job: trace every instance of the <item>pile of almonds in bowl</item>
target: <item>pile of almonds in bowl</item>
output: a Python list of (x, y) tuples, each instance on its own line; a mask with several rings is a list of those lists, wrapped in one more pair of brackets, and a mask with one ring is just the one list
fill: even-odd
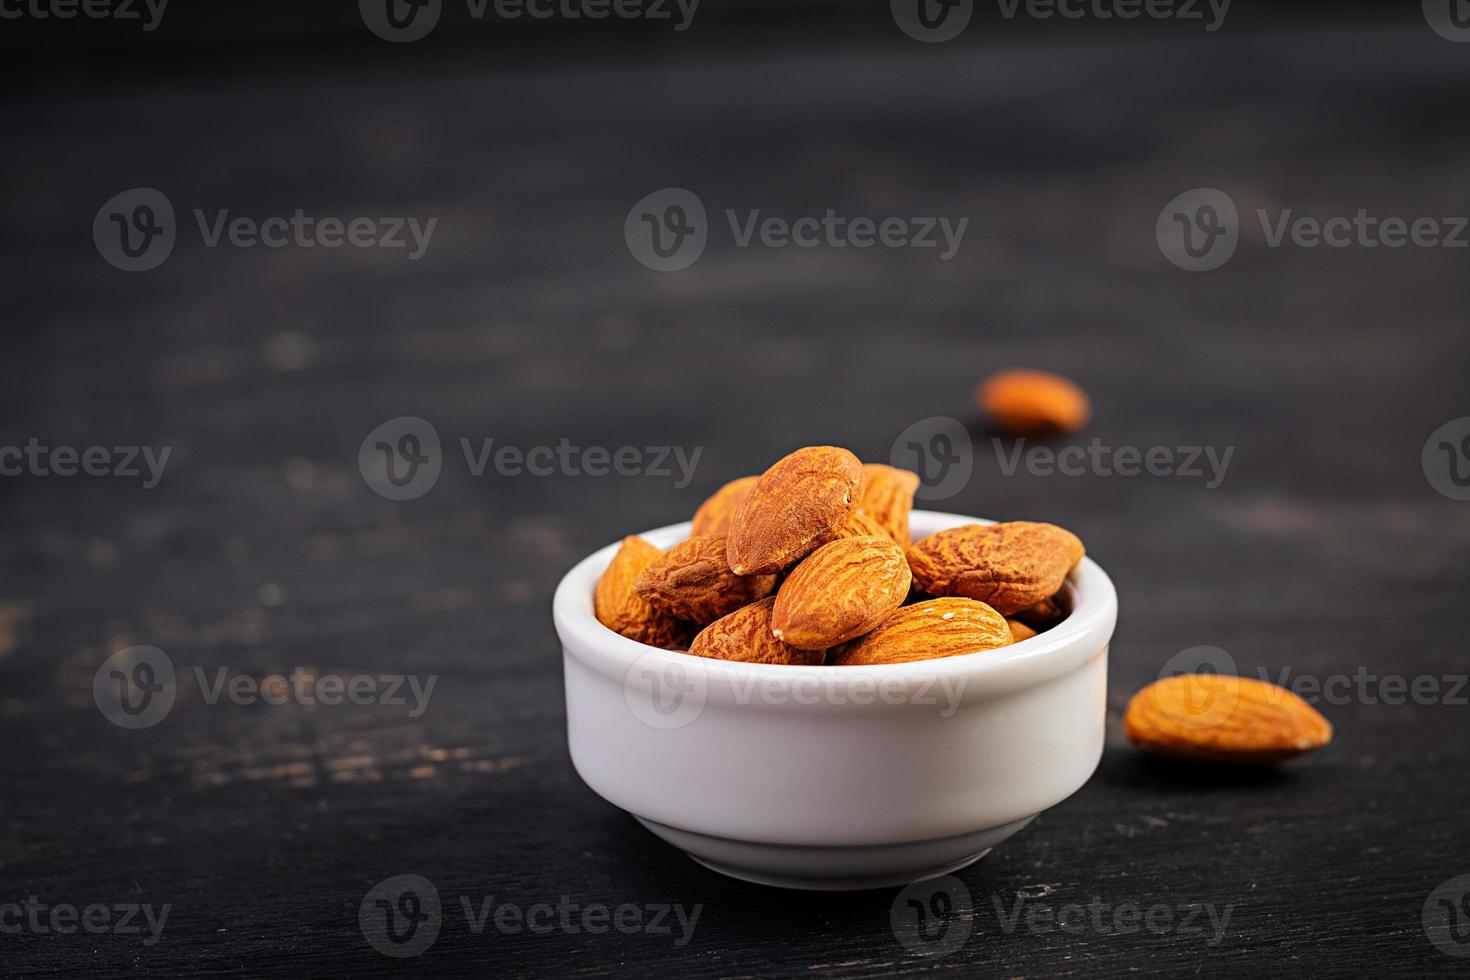
[(962, 525), (909, 544), (909, 517), (919, 476), (887, 465), (865, 464), (845, 448), (815, 445), (784, 456), (762, 474), (726, 483), (701, 505), (693, 518), (690, 538), (663, 551), (637, 536), (626, 537), (596, 586), (593, 611), (601, 624), (635, 641), (700, 657), (772, 664), (841, 666), (899, 663), (973, 653), (1006, 646), (1041, 633), (1066, 615), (1059, 593), (1068, 574), (1085, 555), (1079, 537), (1053, 524), (1026, 521)]
[[(837, 667), (904, 663), (987, 651), (1030, 639), (1068, 615), (1061, 587), (1086, 552), (1077, 535), (1053, 524), (1028, 521), (960, 525), (910, 543), (909, 521), (918, 475), (883, 464), (864, 464), (846, 448), (814, 445), (788, 454), (758, 476), (746, 476), (722, 486), (699, 507), (692, 520), (690, 538), (663, 551), (637, 535), (625, 538), (594, 589), (594, 614), (604, 626), (639, 643), (705, 658), (766, 664)], [(1243, 678), (1189, 674), (1160, 679), (1135, 695), (1124, 716), (1124, 733), (1137, 748), (1151, 754), (1209, 762), (1276, 763), (1328, 744), (1332, 726), (1306, 702), (1278, 686)], [(982, 390), (992, 416), (1013, 428), (1066, 430), (1086, 419), (1087, 406), (1050, 382), (1040, 386), (1032, 372), (993, 380)]]

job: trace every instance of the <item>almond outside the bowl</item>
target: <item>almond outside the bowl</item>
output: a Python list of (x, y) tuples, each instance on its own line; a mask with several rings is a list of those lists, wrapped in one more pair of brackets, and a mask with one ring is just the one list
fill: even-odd
[(1085, 426), (1091, 414), (1090, 402), (1082, 389), (1066, 378), (1047, 372), (1023, 369), (1013, 369), (996, 373), (982, 383), (976, 391), (976, 404), (1001, 431), (1013, 435), (1032, 435), (1076, 432)]
[(1134, 746), (1148, 753), (1179, 759), (1224, 763), (1266, 764), (1284, 761), (1330, 743), (1333, 726), (1310, 705), (1285, 688), (1255, 679), (1215, 674), (1184, 674), (1162, 679), (1142, 689), (1130, 702), (1124, 716), (1124, 734)]

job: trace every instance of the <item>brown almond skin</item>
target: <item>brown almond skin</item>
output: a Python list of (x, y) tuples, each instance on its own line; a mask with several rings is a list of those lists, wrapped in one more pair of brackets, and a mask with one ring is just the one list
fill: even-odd
[(988, 525), (965, 525), (935, 533), (911, 546), (907, 552), (916, 585), (931, 595), (969, 597), (989, 604), (1006, 617), (1054, 595), (1061, 587), (1067, 574), (1086, 554), (1082, 542), (1071, 532), (1052, 524), (1019, 521)]
[(909, 592), (911, 574), (902, 548), (885, 534), (873, 536), (843, 538), (824, 545), (802, 560), (782, 583), (777, 594), (771, 622), (773, 636), (792, 646), (809, 650), (824, 650), (870, 631), (903, 603)]
[(1067, 615), (1067, 610), (1056, 594), (1017, 612), (1012, 617), (1039, 631), (1047, 629), (1059, 622)]
[(730, 518), (738, 504), (751, 492), (759, 477), (751, 475), (728, 482), (703, 502), (693, 516), (690, 536), (727, 535)]
[(640, 572), (632, 586), (640, 596), (666, 614), (702, 625), (708, 624), (745, 605), (770, 595), (775, 589), (776, 575), (739, 576), (726, 563), (726, 539), (722, 536), (703, 536), (691, 538), (670, 548)]
[(1086, 394), (1073, 382), (1056, 374), (1035, 370), (1013, 369), (996, 373), (984, 381), (976, 390), (976, 404), (998, 429), (1009, 435), (1037, 435), (1075, 432), (1085, 427), (1091, 416), (1091, 406)]
[(663, 554), (657, 547), (637, 536), (628, 536), (622, 542), (617, 552), (598, 581), (594, 591), (594, 613), (599, 622), (621, 635), (633, 640), (663, 649), (684, 650), (693, 632), (692, 625), (668, 615), (649, 603), (634, 590), (634, 582), (639, 574)]
[(823, 544), (844, 538), (871, 536), (889, 537), (886, 529), (873, 518), (855, 509), (848, 517), (828, 538)]
[(804, 665), (820, 665), (823, 661), (825, 650), (802, 650), (782, 642), (771, 634), (771, 617), (776, 598), (770, 597), (741, 608), (706, 626), (695, 638), (688, 652), (700, 657), (755, 663)]
[(941, 658), (1003, 647), (1013, 643), (1007, 620), (985, 603), (965, 598), (938, 598), (903, 607), (891, 614), (872, 631), (829, 652), (830, 663), (841, 666), (899, 663)]
[(1234, 764), (1269, 764), (1284, 761), (1330, 743), (1333, 726), (1310, 705), (1291, 692), (1276, 685), (1249, 678), (1212, 674), (1187, 674), (1164, 678), (1146, 687), (1132, 698), (1124, 715), (1124, 731), (1129, 741), (1142, 751), (1172, 758)]
[(1039, 635), (1038, 631), (1032, 628), (1020, 620), (1008, 618), (1007, 623), (1012, 636), (1013, 642), (1018, 642)]
[(821, 544), (841, 526), (855, 508), (861, 490), (862, 464), (850, 451), (839, 447), (818, 446), (801, 448), (781, 459), (764, 472), (746, 498), (737, 506), (730, 522), (727, 554), (730, 568), (742, 575), (772, 574), (790, 567)]
[(920, 477), (916, 473), (883, 464), (863, 464), (864, 477), (858, 512), (868, 515), (878, 522), (890, 537), (906, 548), (910, 543), (909, 521), (915, 493), (920, 485)]

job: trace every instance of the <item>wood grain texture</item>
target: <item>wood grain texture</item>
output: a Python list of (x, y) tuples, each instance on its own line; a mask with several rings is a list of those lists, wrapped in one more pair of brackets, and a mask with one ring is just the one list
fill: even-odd
[[(1249, 673), (1451, 675), (1467, 671), (1470, 506), (1437, 495), (1419, 468), (1425, 437), (1469, 409), (1464, 251), (1269, 248), (1254, 230), (1223, 269), (1187, 274), (1163, 261), (1152, 233), (1162, 203), (1191, 186), (1221, 186), (1241, 204), (1319, 216), (1464, 214), (1466, 52), (1426, 30), (1415, 9), (1370, 30), (1135, 32), (920, 46), (895, 33), (851, 44), (751, 42), (636, 57), (398, 71), (390, 59), (330, 72), (5, 97), (1, 445), (172, 445), (163, 481), (23, 476), (0, 481), (0, 902), (172, 904), (163, 936), (0, 935), (6, 976), (158, 975), (868, 977), (1463, 976), (1464, 965), (1427, 941), (1420, 913), (1432, 888), (1469, 870), (1470, 706), (1319, 702), (1337, 732), (1333, 745), (1278, 772), (1204, 775), (1139, 758), (1122, 742), (1117, 713), (1172, 654), (1203, 643), (1223, 647)], [(1047, 519), (1076, 530), (1116, 582), (1123, 607), (1111, 657), (1108, 751), (1090, 784), (959, 877), (973, 897), (972, 937), (943, 958), (906, 951), (889, 925), (897, 891), (812, 896), (738, 884), (697, 867), (584, 787), (569, 762), (551, 590), (576, 559), (624, 535), (686, 518), (713, 489), (802, 444), (841, 444), (876, 462), (911, 421), (950, 414), (972, 426), (975, 475), (942, 509), (1001, 519)], [(1235, 447), (1225, 479), (1011, 474), (969, 405), (976, 380), (1004, 365), (1043, 366), (1079, 381), (1094, 400), (1091, 428), (1060, 445)], [(416, 215), (440, 219), (423, 260), (390, 251), (204, 248), (191, 209), (241, 214)], [(725, 208), (771, 215), (970, 216), (964, 248), (948, 263), (929, 250), (736, 248)], [(394, 706), (208, 705), (193, 683), (192, 669), (438, 675), (421, 717)], [(470, 931), (458, 898), (498, 903), (702, 904), (694, 936)], [(703, 447), (694, 476), (471, 475), (459, 440), (508, 446)], [(155, 272), (128, 275), (101, 264), (87, 231), (101, 201), (134, 185), (163, 189), (185, 225), (174, 254)], [(1230, 905), (1224, 937), (1004, 929), (1018, 894), (1031, 904)], [(709, 248), (690, 270), (660, 275), (634, 263), (620, 235), (631, 204), (664, 185), (695, 189), (714, 222)], [(119, 730), (91, 702), (93, 671), (129, 643), (164, 648), (185, 677), (174, 711), (154, 729)], [(433, 948), (409, 962), (380, 956), (358, 931), (358, 906), (374, 883), (410, 872), (435, 883), (448, 916)], [(380, 499), (357, 474), (359, 442), (385, 418), (431, 419), (446, 451), (438, 485), (413, 502)]]

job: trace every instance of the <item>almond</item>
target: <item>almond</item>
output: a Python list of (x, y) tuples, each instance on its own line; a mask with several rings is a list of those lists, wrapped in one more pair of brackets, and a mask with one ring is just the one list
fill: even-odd
[(872, 517), (882, 526), (890, 537), (905, 548), (910, 544), (909, 521), (914, 495), (920, 484), (920, 477), (913, 472), (882, 464), (864, 464), (862, 491), (857, 510)]
[(780, 641), (771, 633), (771, 614), (777, 598), (769, 597), (741, 608), (706, 626), (695, 638), (688, 651), (693, 655), (716, 659), (775, 664), (819, 665), (823, 662), (824, 650), (802, 650)]
[(1061, 376), (1042, 371), (1014, 369), (994, 374), (980, 385), (976, 392), (977, 405), (1000, 431), (1014, 435), (1030, 435), (1074, 432), (1084, 427), (1090, 418), (1091, 410), (1087, 396), (1076, 384)]
[(746, 476), (725, 484), (701, 504), (692, 519), (691, 536), (722, 535), (727, 534), (730, 517), (737, 505), (747, 496), (758, 480), (758, 476)]
[(727, 538), (720, 536), (701, 536), (691, 538), (672, 547), (649, 564), (638, 574), (633, 586), (640, 596), (667, 614), (703, 625), (710, 623), (745, 605), (765, 597), (775, 590), (776, 579), (774, 575), (741, 576), (734, 573), (726, 563)]
[(862, 480), (862, 465), (853, 453), (838, 447), (820, 446), (802, 448), (784, 457), (762, 474), (749, 494), (737, 506), (731, 518), (728, 535), (728, 566), (740, 575), (764, 575), (784, 570), (812, 551), (842, 525), (855, 507)]
[(1059, 598), (1059, 593), (1015, 613), (1013, 618), (1022, 622), (1038, 631), (1048, 629), (1064, 618), (1067, 613)]
[(939, 598), (900, 608), (891, 614), (872, 631), (832, 651), (830, 655), (834, 664), (845, 666), (907, 662), (966, 654), (1010, 645), (1012, 639), (1006, 620), (986, 603), (964, 598)]
[(1033, 629), (1020, 620), (1008, 617), (1007, 622), (1012, 638), (1013, 642), (1018, 642), (1039, 635), (1037, 630)]
[(1072, 533), (1052, 524), (1033, 522), (1012, 522), (989, 525), (970, 524), (940, 531), (909, 547), (908, 556), (915, 583), (930, 595), (962, 596), (988, 603), (1003, 615), (1010, 615), (1054, 595), (1085, 552), (1082, 542)]
[(1130, 701), (1123, 720), (1126, 737), (1140, 750), (1169, 757), (1231, 763), (1269, 763), (1283, 761), (1329, 743), (1333, 727), (1313, 707), (1288, 690), (1261, 680), (1216, 674), (1184, 674), (1161, 679), (1143, 689)]
[(855, 509), (842, 524), (822, 544), (845, 538), (872, 536), (886, 537), (892, 540), (886, 529), (873, 518)]
[(784, 581), (777, 594), (771, 622), (773, 635), (789, 645), (808, 650), (823, 650), (868, 632), (902, 604), (909, 591), (911, 574), (902, 548), (886, 535), (842, 538), (819, 548), (800, 562)]
[(665, 649), (684, 649), (692, 632), (691, 625), (668, 615), (652, 605), (635, 591), (634, 582), (640, 573), (663, 554), (657, 547), (637, 536), (628, 536), (622, 541), (618, 550), (598, 581), (594, 593), (594, 613), (599, 622), (628, 639)]

